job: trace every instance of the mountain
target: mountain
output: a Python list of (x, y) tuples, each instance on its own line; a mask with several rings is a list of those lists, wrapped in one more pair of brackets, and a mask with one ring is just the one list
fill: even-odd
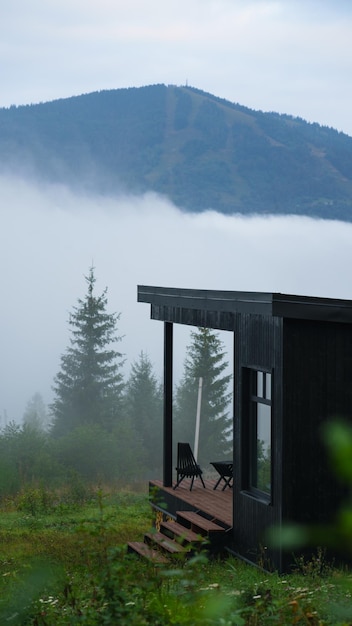
[(191, 87), (161, 85), (102, 91), (45, 103), (0, 109), (0, 174), (12, 172), (45, 180), (65, 183), (77, 188), (106, 194), (155, 192), (162, 193), (186, 211), (200, 211), (211, 209), (228, 214), (296, 214), (352, 221), (352, 138), (333, 129), (290, 116), (251, 110)]

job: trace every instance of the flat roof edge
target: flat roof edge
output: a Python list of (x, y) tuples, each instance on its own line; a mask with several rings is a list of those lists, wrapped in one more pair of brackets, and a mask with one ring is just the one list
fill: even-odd
[(194, 289), (179, 288), (138, 285), (137, 292), (137, 301), (155, 305), (189, 309), (196, 309), (208, 311), (248, 313), (290, 318), (309, 319), (343, 322), (352, 322), (352, 301), (343, 299), (303, 296), (288, 294), (264, 292), (252, 292)]
[(273, 294), (264, 292), (250, 292), (236, 291), (214, 290), (179, 288), (157, 287), (152, 286), (138, 285), (137, 297), (139, 302), (145, 302), (154, 303), (156, 299), (164, 298), (165, 299), (176, 300), (181, 299), (186, 302), (186, 300), (220, 302), (252, 302), (257, 303), (261, 302), (266, 304), (271, 303)]

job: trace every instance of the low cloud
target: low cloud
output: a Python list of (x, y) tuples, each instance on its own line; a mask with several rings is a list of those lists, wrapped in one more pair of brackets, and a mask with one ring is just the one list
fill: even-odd
[[(73, 308), (86, 292), (85, 277), (92, 263), (95, 267), (98, 293), (108, 286), (109, 311), (121, 312), (118, 334), (125, 335), (119, 347), (126, 355), (126, 372), (142, 350), (148, 353), (159, 376), (162, 369), (163, 328), (161, 324), (149, 319), (149, 305), (137, 303), (137, 284), (193, 288), (278, 292), (352, 299), (352, 289), (346, 275), (352, 259), (352, 224), (295, 217), (260, 217), (226, 216), (211, 212), (200, 214), (184, 214), (164, 198), (156, 196), (110, 198), (76, 195), (63, 187), (37, 186), (10, 177), (0, 180), (2, 192), (0, 255), (2, 266), (1, 356), (0, 375), (0, 416), (20, 421), (29, 398), (38, 390), (46, 402), (50, 402), (53, 378), (59, 369), (60, 359), (69, 342), (68, 317)], [(176, 375), (181, 372), (189, 329), (175, 328)]]

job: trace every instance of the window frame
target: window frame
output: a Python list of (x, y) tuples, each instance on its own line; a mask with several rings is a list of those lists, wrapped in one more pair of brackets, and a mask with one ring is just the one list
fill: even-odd
[[(242, 426), (243, 430), (242, 449), (244, 452), (242, 460), (242, 479), (243, 477), (242, 491), (246, 494), (266, 504), (272, 504), (273, 495), (272, 491), (273, 485), (273, 456), (272, 452), (273, 448), (272, 444), (273, 436), (273, 374), (272, 370), (256, 367), (244, 368), (243, 389)], [(269, 438), (270, 454), (268, 457), (270, 460), (270, 490), (265, 490), (258, 487), (258, 406), (270, 407), (270, 429)]]

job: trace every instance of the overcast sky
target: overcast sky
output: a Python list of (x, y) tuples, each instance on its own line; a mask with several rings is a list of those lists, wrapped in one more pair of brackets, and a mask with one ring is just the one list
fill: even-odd
[(181, 85), (186, 83), (251, 108), (290, 114), (333, 127), (352, 135), (351, 101), (352, 97), (352, 0), (147, 0), (8, 0), (0, 3), (0, 56), (1, 78), (0, 106), (38, 102), (99, 90), (160, 83)]

